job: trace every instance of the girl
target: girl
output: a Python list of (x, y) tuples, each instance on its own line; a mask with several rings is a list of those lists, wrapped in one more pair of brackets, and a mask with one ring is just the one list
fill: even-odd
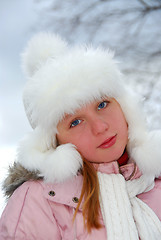
[(22, 140), (18, 149), (17, 159), (14, 166), (10, 168), (8, 176), (4, 184), (4, 188), (9, 200), (0, 220), (0, 240), (33, 240), (37, 239), (41, 240), (72, 240), (76, 239), (83, 240), (97, 239), (106, 240), (148, 240), (161, 240), (161, 181), (159, 177), (161, 173), (161, 153), (160, 148), (161, 132), (148, 132), (145, 125), (143, 114), (139, 106), (139, 97), (125, 86), (120, 72), (111, 52), (99, 48), (95, 49), (91, 47), (71, 47), (59, 37), (48, 33), (39, 33), (29, 43), (23, 55), (23, 64), (28, 80), (24, 92), (23, 100), (28, 119), (34, 131)]

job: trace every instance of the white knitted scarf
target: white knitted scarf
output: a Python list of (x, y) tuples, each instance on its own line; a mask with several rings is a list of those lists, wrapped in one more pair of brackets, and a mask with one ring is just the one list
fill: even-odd
[(129, 181), (126, 181), (121, 174), (106, 174), (98, 172), (98, 176), (100, 185), (100, 202), (101, 210), (103, 218), (107, 233), (107, 240), (139, 240), (137, 239), (145, 240), (161, 240), (161, 222), (151, 208), (147, 206), (144, 202), (137, 198), (136, 195), (149, 190), (154, 187), (154, 179), (149, 180), (149, 178), (144, 175), (137, 179)]

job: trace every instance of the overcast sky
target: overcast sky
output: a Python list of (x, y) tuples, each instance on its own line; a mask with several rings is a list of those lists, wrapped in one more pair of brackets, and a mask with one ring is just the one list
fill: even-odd
[(24, 80), (21, 70), (20, 61), (20, 55), (25, 45), (27, 40), (32, 33), (32, 25), (33, 27), (37, 17), (34, 11), (34, 5), (31, 0), (1, 0), (0, 5), (0, 27), (1, 31), (0, 42), (0, 102), (0, 147), (8, 145), (14, 145), (17, 141), (22, 135), (22, 133), (26, 131), (29, 126), (24, 114), (21, 97)]
[[(16, 146), (18, 141), (20, 140), (27, 131), (30, 131), (30, 127), (26, 118), (25, 115), (22, 103), (22, 91), (25, 81), (21, 70), (20, 61), (20, 54), (24, 48), (26, 44), (27, 39), (31, 36), (34, 31), (34, 26), (37, 20), (37, 16), (34, 10), (34, 4), (32, 0), (0, 0), (0, 30), (1, 28), (0, 37), (0, 181), (2, 180), (6, 172), (7, 167), (14, 159)], [(4, 199), (2, 197), (2, 193), (0, 190), (0, 214), (4, 203)]]

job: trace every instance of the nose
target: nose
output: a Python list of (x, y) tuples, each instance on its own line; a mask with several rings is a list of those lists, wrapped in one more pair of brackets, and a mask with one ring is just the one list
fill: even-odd
[(94, 135), (97, 135), (102, 133), (108, 130), (109, 129), (109, 125), (107, 121), (106, 121), (102, 118), (98, 116), (97, 116), (93, 118), (92, 118), (90, 123), (91, 127), (91, 130)]

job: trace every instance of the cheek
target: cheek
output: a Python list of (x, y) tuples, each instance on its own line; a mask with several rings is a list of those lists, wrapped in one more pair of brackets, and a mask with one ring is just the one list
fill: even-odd
[(71, 143), (76, 146), (79, 151), (82, 151), (87, 148), (88, 149), (90, 141), (90, 137), (88, 133), (86, 132), (88, 131), (78, 131), (77, 129), (73, 129), (73, 131), (67, 132), (59, 132), (59, 134), (57, 134), (57, 138), (60, 145), (61, 144)]
[(79, 138), (77, 141), (75, 141), (74, 145), (76, 146), (78, 151), (79, 151), (82, 156), (89, 160), (90, 158), (91, 160), (94, 156), (95, 150), (94, 151), (95, 147), (96, 144), (92, 141), (94, 139), (89, 135), (88, 134), (86, 135), (87, 134), (84, 135), (80, 137)]
[(79, 134), (71, 134), (68, 142), (69, 142), (75, 145), (76, 146), (78, 151), (84, 156), (86, 156), (90, 150), (92, 145), (91, 141), (91, 137), (90, 134), (85, 131), (83, 131)]
[(111, 114), (112, 118), (112, 125), (113, 123), (116, 127), (117, 125), (119, 129), (127, 129), (128, 125), (125, 118), (123, 113), (121, 109), (119, 107), (115, 110), (117, 111), (115, 111)]
[(72, 143), (76, 146), (79, 151), (82, 151), (88, 149), (90, 144), (90, 140), (89, 136), (88, 136), (85, 134), (81, 134), (81, 136), (76, 136), (76, 137), (71, 139)]
[(117, 122), (118, 129), (123, 139), (127, 140), (128, 138), (128, 125), (125, 119), (123, 114), (120, 114), (120, 115)]
[(57, 133), (57, 138), (59, 145), (68, 143), (72, 143), (72, 136), (64, 131), (59, 131), (58, 135)]

